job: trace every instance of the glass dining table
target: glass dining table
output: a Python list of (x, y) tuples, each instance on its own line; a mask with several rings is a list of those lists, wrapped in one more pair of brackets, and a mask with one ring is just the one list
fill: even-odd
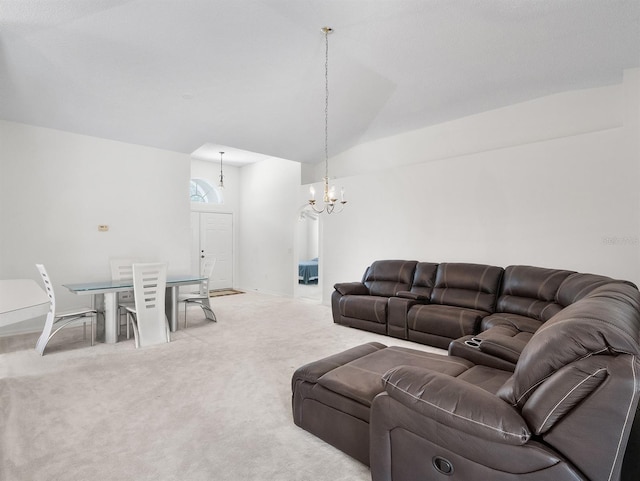
[[(100, 338), (103, 332), (105, 343), (116, 343), (118, 339), (117, 329), (118, 315), (118, 292), (133, 291), (133, 281), (108, 281), (91, 282), (72, 284), (64, 284), (63, 286), (76, 295), (93, 295), (93, 307), (103, 313), (104, 324), (102, 329), (99, 321), (97, 334)], [(178, 292), (180, 286), (198, 284), (207, 279), (199, 275), (168, 275), (166, 283), (165, 308), (171, 332), (176, 332), (178, 325)]]

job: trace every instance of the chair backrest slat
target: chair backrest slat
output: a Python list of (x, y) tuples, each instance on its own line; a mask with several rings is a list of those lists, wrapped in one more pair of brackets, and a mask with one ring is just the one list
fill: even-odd
[(50, 279), (46, 270), (43, 264), (35, 264), (42, 278), (45, 289), (50, 300), (50, 311), (55, 317), (55, 308), (56, 304), (55, 297), (55, 293), (51, 283)]
[[(113, 281), (133, 281), (133, 264), (137, 261), (132, 258), (116, 258), (110, 259), (111, 277)], [(118, 298), (120, 302), (134, 301), (133, 291), (118, 292)]]
[(133, 273), (134, 293), (139, 340), (139, 345), (144, 346), (161, 343), (168, 342), (168, 326), (165, 311), (165, 296), (167, 269), (167, 265), (162, 263), (142, 263), (133, 265)]

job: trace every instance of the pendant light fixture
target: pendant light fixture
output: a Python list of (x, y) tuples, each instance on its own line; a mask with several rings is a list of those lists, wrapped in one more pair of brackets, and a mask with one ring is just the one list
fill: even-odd
[(220, 151), (220, 174), (218, 186), (219, 188), (224, 189), (224, 178), (222, 166), (222, 157), (225, 152)]
[(324, 142), (325, 166), (325, 175), (323, 179), (323, 205), (320, 209), (316, 207), (315, 190), (313, 186), (310, 187), (310, 195), (309, 204), (316, 213), (326, 212), (328, 214), (341, 212), (347, 202), (344, 198), (344, 188), (341, 189), (340, 200), (338, 201), (334, 186), (330, 186), (329, 182), (328, 163), (328, 115), (329, 99), (328, 76), (329, 47), (328, 46), (328, 35), (334, 31), (331, 27), (322, 27), (321, 30), (325, 36), (325, 119)]

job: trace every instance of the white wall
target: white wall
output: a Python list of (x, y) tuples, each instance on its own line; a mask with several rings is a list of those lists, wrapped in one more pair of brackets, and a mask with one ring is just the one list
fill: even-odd
[[(333, 183), (346, 186), (348, 205), (340, 215), (323, 216), (321, 255), (324, 302), (328, 304), (334, 282), (360, 280), (366, 266), (376, 259), (401, 258), (440, 262), (449, 261), (485, 263), (499, 265), (526, 264), (591, 272), (640, 282), (640, 151), (639, 138), (640, 74), (631, 70), (620, 85), (556, 95), (360, 145), (330, 160), (330, 174), (345, 175)], [(317, 169), (303, 169), (305, 180), (322, 178)], [(307, 198), (308, 187), (300, 187), (300, 199)]]
[(319, 247), (319, 220), (310, 216), (305, 216), (298, 219), (297, 234), (298, 235), (296, 245), (298, 249), (298, 253), (297, 255), (298, 261), (306, 261), (318, 257)]
[(301, 260), (307, 260), (319, 257), (319, 219), (309, 219), (306, 224), (307, 224), (307, 251), (306, 258)]
[(298, 222), (297, 231), (297, 239), (296, 244), (298, 248), (298, 253), (297, 255), (298, 261), (303, 261), (308, 259), (309, 245), (309, 226), (310, 220), (304, 218), (300, 218)]
[(300, 164), (282, 159), (272, 158), (267, 160), (241, 167), (241, 184), (240, 252), (239, 285), (241, 289), (254, 290), (288, 296), (293, 296), (294, 283), (297, 279), (294, 249), (300, 204), (298, 200), (300, 184)]
[[(0, 278), (31, 278), (39, 281), (34, 263), (44, 263), (53, 281), (59, 307), (63, 309), (89, 303), (91, 299), (70, 294), (61, 284), (110, 278), (109, 257), (132, 257), (169, 262), (169, 272), (188, 272), (190, 239), (188, 186), (191, 160), (188, 155), (9, 122), (0, 121)], [(5, 328), (1, 333), (28, 330), (42, 319)], [(98, 232), (98, 224), (108, 224), (109, 232)]]

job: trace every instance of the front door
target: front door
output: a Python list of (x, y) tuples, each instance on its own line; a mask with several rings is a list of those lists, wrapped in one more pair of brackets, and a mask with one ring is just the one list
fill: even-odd
[(201, 212), (192, 214), (192, 227), (194, 235), (194, 244), (198, 244), (197, 256), (199, 260), (200, 270), (205, 260), (209, 258), (216, 258), (216, 263), (208, 285), (211, 290), (220, 289), (229, 289), (233, 287), (233, 213), (215, 213)]

